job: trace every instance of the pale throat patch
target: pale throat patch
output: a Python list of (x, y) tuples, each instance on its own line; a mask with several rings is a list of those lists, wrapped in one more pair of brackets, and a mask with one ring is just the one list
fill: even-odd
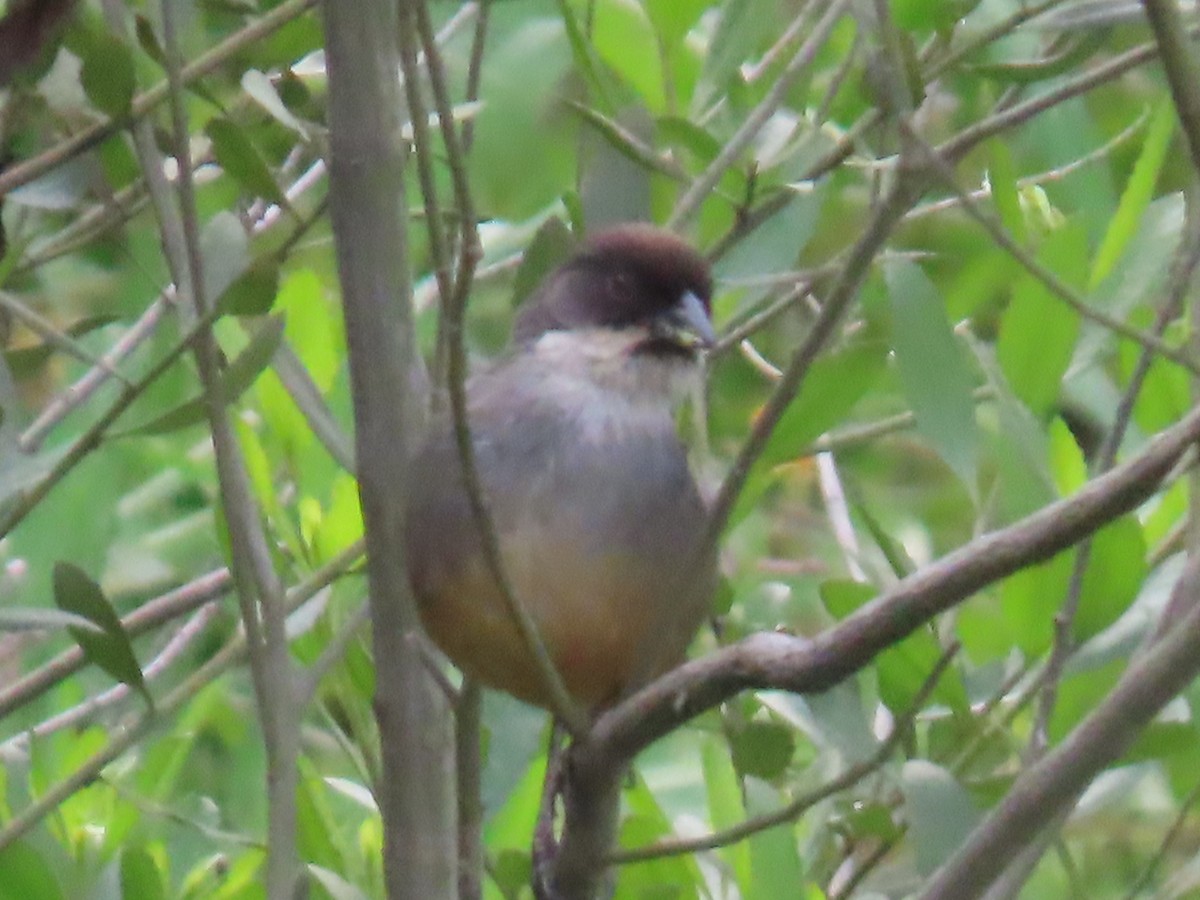
[(566, 379), (580, 379), (599, 389), (616, 393), (631, 404), (673, 408), (691, 395), (700, 382), (701, 368), (698, 362), (680, 357), (635, 353), (635, 348), (649, 338), (646, 330), (637, 328), (594, 328), (547, 332), (538, 338), (532, 350), (538, 360)]

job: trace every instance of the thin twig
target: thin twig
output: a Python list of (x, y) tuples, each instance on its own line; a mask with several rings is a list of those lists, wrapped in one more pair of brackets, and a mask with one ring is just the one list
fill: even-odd
[[(915, 416), (910, 410), (873, 421), (855, 425), (850, 425), (827, 433), (814, 440), (810, 446), (799, 451), (796, 455), (799, 458), (826, 452), (836, 452), (870, 442), (889, 434), (913, 428), (917, 422)], [(995, 399), (995, 389), (988, 385), (977, 387), (972, 393), (972, 400), (976, 403), (985, 403)]]
[[(469, 58), (464, 96), (465, 102), (470, 103), (478, 101), (482, 76), (482, 67), (490, 18), (491, 0), (477, 0), (478, 14)], [(464, 153), (469, 153), (473, 143), (474, 133), (474, 118), (469, 118), (462, 126), (462, 147)]]
[(39, 448), (52, 428), (76, 408), (88, 400), (108, 379), (116, 364), (127, 357), (152, 335), (173, 303), (165, 291), (153, 301), (142, 314), (106, 352), (101, 359), (101, 363), (86, 372), (77, 380), (58, 393), (20, 435), (18, 445), (25, 453), (34, 452)]
[[(463, 329), (463, 316), (479, 252), (476, 222), (461, 144), (451, 116), (441, 61), (433, 40), (425, 2), (415, 3), (415, 27), (423, 42), (429, 67), (429, 75), (461, 223), (458, 265), (451, 294), (442, 312), (447, 353), (447, 385), (456, 441), (466, 490), (486, 561), (512, 619), (539, 672), (550, 699), (552, 711), (575, 738), (585, 734), (588, 726), (587, 717), (569, 693), (538, 631), (536, 624), (514, 589), (506, 574), (494, 525), (487, 504), (470, 434), (469, 413), (465, 387), (467, 368)], [(401, 25), (401, 59), (405, 59), (406, 28)], [(406, 72), (406, 81), (416, 73)], [(411, 49), (406, 54), (416, 59)]]
[[(1084, 578), (1091, 556), (1093, 541), (1089, 538), (1077, 547), (1064, 601), (1054, 619), (1054, 637), (1030, 739), (1030, 758), (1039, 758), (1049, 745), (1049, 723), (1056, 703), (1058, 686), (1075, 646), (1073, 629), (1082, 597)], [(1200, 209), (1194, 192), (1189, 196), (1183, 238), (1177, 252), (1170, 279), (1151, 331), (1154, 336), (1162, 335), (1170, 323), (1177, 317), (1192, 286), (1195, 273), (1200, 261)], [(1093, 468), (1097, 475), (1110, 470), (1115, 463), (1118, 451), (1131, 422), (1135, 406), (1155, 358), (1152, 350), (1143, 347), (1114, 413), (1113, 421), (1099, 449)]]
[[(217, 344), (208, 327), (199, 334), (194, 350), (204, 394), (222, 504), (230, 534), (231, 570), (247, 636), (251, 673), (268, 766), (268, 848), (266, 886), (268, 897), (291, 897), (301, 873), (296, 840), (299, 728), (293, 685), (295, 666), (289, 653), (283, 608), (284, 594), (238, 442), (228, 417)], [(181, 56), (175, 28), (175, 7), (172, 0), (162, 0), (161, 14), (175, 157), (178, 164), (179, 215), (186, 252), (186, 281), (175, 271), (176, 288), (189, 295), (196, 318), (204, 318), (215, 305), (204, 284), (199, 222), (191, 158), (189, 125), (184, 104)], [(254, 639), (261, 622), (260, 642)]]
[[(146, 602), (121, 619), (121, 627), (131, 639), (174, 619), (192, 612), (229, 592), (231, 580), (227, 569), (221, 568), (198, 577), (184, 585)], [(87, 665), (88, 660), (80, 647), (74, 645), (12, 683), (0, 688), (0, 721), (16, 710), (29, 704), (47, 691)]]
[[(0, 759), (12, 759), (13, 755), (26, 752), (31, 742), (67, 728), (76, 728), (93, 720), (101, 712), (120, 703), (133, 694), (133, 690), (128, 683), (120, 683), (86, 699), (78, 704), (53, 715), (0, 744)], [(142, 668), (143, 677), (151, 684), (196, 641), (219, 612), (218, 606), (208, 604), (195, 611), (189, 620), (181, 625), (157, 655)]]
[(1183, 455), (1200, 436), (1199, 406), (1174, 425), (1161, 432), (1140, 454), (1087, 483), (1070, 497), (1051, 503), (1012, 525), (981, 536), (905, 578), (835, 626), (810, 641), (775, 633), (757, 634), (681, 666), (659, 678), (596, 719), (586, 752), (616, 761), (626, 760), (680, 723), (743, 689), (771, 687), (805, 693), (823, 691), (869, 663), (879, 652), (981, 588), (1021, 568), (1052, 556), (1152, 497)]
[(773, 83), (763, 100), (748, 114), (742, 124), (709, 165), (697, 178), (676, 204), (666, 225), (677, 230), (693, 218), (728, 168), (732, 166), (782, 104), (794, 83), (807, 69), (850, 4), (850, 0), (832, 0), (806, 40)]
[(768, 829), (794, 820), (821, 801), (851, 787), (868, 775), (880, 769), (912, 731), (918, 715), (925, 705), (941, 677), (960, 649), (955, 642), (944, 651), (918, 690), (908, 708), (895, 722), (888, 736), (869, 757), (856, 763), (828, 782), (796, 798), (778, 810), (755, 816), (727, 829), (707, 835), (691, 838), (667, 839), (646, 847), (615, 852), (609, 858), (610, 864), (626, 864), (728, 846)]
[(978, 898), (1038, 831), (1069, 807), (1097, 774), (1120, 759), (1159, 710), (1190, 683), (1200, 669), (1200, 605), (1194, 602), (1200, 583), (1200, 556), (1189, 559), (1171, 595), (1186, 598), (1189, 612), (1164, 635), (1135, 657), (1118, 681), (1083, 722), (1041, 760), (1022, 772), (1004, 799), (967, 838), (921, 891), (921, 900), (972, 900)]
[[(1144, 43), (1114, 57), (1079, 75), (1064, 79), (1053, 88), (1022, 102), (1003, 109), (963, 129), (935, 148), (942, 157), (952, 163), (956, 163), (977, 146), (997, 134), (1028, 121), (1045, 111), (1102, 85), (1156, 58), (1157, 44)], [(1187, 33), (1192, 36), (1200, 29), (1190, 28)]]
[(781, 59), (785, 51), (800, 37), (808, 23), (810, 17), (817, 5), (809, 0), (803, 0), (792, 20), (781, 35), (762, 55), (755, 63), (743, 63), (740, 68), (743, 81), (747, 84), (752, 84), (764, 75), (768, 69)]
[(1167, 854), (1188, 823), (1192, 809), (1200, 800), (1200, 782), (1198, 782), (1180, 802), (1175, 819), (1164, 835), (1154, 855), (1132, 884), (1126, 896), (1126, 900), (1135, 900), (1143, 896), (1143, 892), (1150, 884), (1156, 871), (1166, 858)]
[(1144, 11), (1158, 45), (1158, 53), (1166, 75), (1177, 113), (1186, 138), (1194, 170), (1200, 174), (1200, 66), (1194, 56), (1194, 48), (1188, 43), (1188, 30), (1176, 0), (1142, 0)]
[(905, 177), (897, 180), (888, 196), (881, 202), (859, 240), (851, 249), (810, 331), (782, 373), (776, 389), (756, 420), (755, 426), (722, 484), (710, 510), (708, 532), (710, 544), (722, 532), (754, 464), (761, 455), (784, 412), (799, 391), (809, 367), (833, 332), (854, 297), (876, 254), (890, 235), (891, 229), (921, 194), (923, 186), (920, 177)]
[[(1096, 162), (1106, 159), (1116, 149), (1141, 131), (1150, 117), (1150, 109), (1145, 109), (1125, 128), (1099, 146), (1089, 152), (1058, 167), (1018, 179), (1016, 183), (1018, 189), (1025, 189), (1059, 181)], [(916, 206), (906, 217), (906, 221), (911, 221), (961, 205), (961, 196), (956, 194), (938, 200)], [(975, 201), (983, 201), (992, 196), (992, 188), (989, 183), (980, 188), (969, 192), (966, 196)]]
[[(134, 121), (143, 118), (168, 97), (169, 91), (168, 83), (164, 81), (135, 97), (126, 116), (120, 119), (109, 119), (84, 129), (29, 160), (14, 165), (0, 172), (0, 197), (56, 168), (63, 163), (96, 146)], [(285, 0), (271, 10), (251, 20), (248, 25), (182, 67), (180, 74), (181, 84), (188, 85), (216, 70), (230, 59), (305, 13), (317, 4), (318, 0)]]
[(459, 900), (479, 900), (482, 896), (482, 882), (484, 851), (482, 840), (483, 805), (482, 796), (482, 686), (467, 676), (459, 694), (455, 708), (455, 756), (457, 780)]
[[(154, 709), (133, 714), (127, 721), (109, 730), (109, 743), (82, 763), (71, 775), (49, 788), (27, 807), (14, 815), (0, 831), (0, 850), (4, 849), (42, 822), (48, 814), (75, 793), (95, 781), (104, 768), (132, 747), (157, 724), (174, 714), (216, 679), (243, 661), (246, 654), (245, 633), (239, 630), (224, 646), (177, 687), (159, 700)], [(358, 541), (287, 592), (286, 602), (288, 611), (296, 609), (360, 559), (363, 551), (362, 543)]]
[(31, 485), (22, 489), (0, 516), (0, 537), (7, 535), (36, 508), (42, 498), (95, 449), (108, 431), (121, 416), (146, 390), (172, 367), (184, 353), (191, 349), (202, 328), (210, 326), (217, 316), (215, 311), (202, 319), (140, 378), (134, 381), (131, 387), (125, 388), (103, 414), (59, 455), (49, 471)]
[(319, 687), (321, 681), (332, 668), (343, 659), (347, 650), (360, 631), (369, 621), (369, 606), (364, 602), (356, 607), (344, 621), (340, 623), (336, 631), (326, 643), (317, 659), (304, 670), (299, 677), (295, 692), (298, 706), (306, 705), (311, 702)]
[(27, 306), (16, 297), (6, 291), (0, 290), (0, 310), (7, 312), (13, 319), (22, 323), (45, 341), (48, 346), (55, 346), (84, 363), (101, 368), (110, 368), (109, 374), (128, 386), (131, 380), (107, 363), (103, 357), (98, 357), (79, 341), (59, 329), (47, 319)]
[[(880, 840), (846, 881), (840, 885), (837, 891), (831, 891), (828, 896), (828, 900), (846, 900), (854, 895), (857, 888), (871, 871), (882, 862), (895, 846), (900, 837), (891, 837)], [(906, 825), (902, 830), (907, 831)]]
[(908, 133), (914, 144), (920, 147), (934, 172), (957, 196), (965, 212), (981, 225), (992, 239), (1053, 294), (1068, 305), (1079, 316), (1158, 354), (1195, 374), (1200, 374), (1200, 364), (1186, 353), (1167, 344), (1158, 336), (1144, 332), (1090, 305), (1014, 239), (1003, 224), (993, 215), (979, 206), (958, 183), (946, 160), (940, 156), (939, 151), (929, 146), (909, 128)]

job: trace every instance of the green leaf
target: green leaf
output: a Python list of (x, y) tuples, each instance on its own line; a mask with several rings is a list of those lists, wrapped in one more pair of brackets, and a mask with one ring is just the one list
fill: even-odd
[(911, 760), (902, 766), (901, 789), (905, 799), (918, 872), (928, 875), (949, 858), (978, 823), (980, 816), (969, 795), (947, 770), (927, 760)]
[(682, 40), (699, 19), (700, 15), (711, 5), (711, 0), (644, 0), (648, 15), (663, 42), (667, 44), (676, 43)]
[[(1155, 432), (1176, 422), (1191, 407), (1190, 380), (1189, 373), (1173, 361), (1158, 357), (1151, 363), (1135, 405), (1134, 416), (1137, 425), (1147, 432)], [(1141, 354), (1142, 348), (1134, 345), (1130, 342), (1120, 342), (1121, 357), (1135, 357)]]
[[(1023, 268), (1013, 287), (1011, 301), (1002, 321), (996, 351), (997, 358), (1014, 393), (1040, 418), (1047, 416), (1058, 400), (1061, 380), (1070, 363), (1080, 331), (1080, 317), (1038, 279)], [(1069, 285), (1079, 284), (1084, 277), (1087, 255), (1086, 233), (1080, 225), (1072, 223), (1051, 233), (1038, 255), (1039, 259)]]
[(259, 70), (251, 68), (244, 73), (241, 80), (241, 86), (250, 98), (272, 116), (278, 122), (295, 131), (303, 137), (309, 138), (308, 127), (290, 111), (280, 97), (270, 77)]
[(147, 689), (129, 638), (114, 609), (98, 584), (79, 568), (67, 562), (56, 562), (53, 571), (53, 587), (55, 603), (62, 610), (82, 617), (93, 623), (100, 631), (71, 627), (69, 630), (87, 659), (117, 680), (139, 691), (152, 707), (153, 702)]
[(99, 109), (113, 118), (119, 118), (128, 112), (135, 89), (135, 74), (131, 49), (118, 38), (110, 34), (98, 34), (89, 42), (82, 63), (80, 79), (88, 99)]
[(484, 830), (485, 843), (492, 851), (513, 850), (520, 852), (528, 859), (529, 823), (534, 822), (537, 816), (546, 769), (546, 757), (544, 753), (531, 761), (518, 783), (507, 794), (502, 805), (488, 820)]
[(975, 64), (968, 66), (969, 70), (989, 78), (1020, 85), (1027, 85), (1066, 74), (1086, 61), (1106, 40), (1102, 29), (1073, 37), (1060, 50), (1050, 53), (1047, 57), (1008, 62)]
[[(710, 821), (715, 831), (741, 824), (746, 816), (740, 785), (728, 752), (713, 739), (702, 744), (701, 761), (707, 795)], [(718, 853), (731, 869), (741, 892), (744, 896), (751, 888), (752, 876), (751, 860), (748, 846), (744, 841), (718, 849)]]
[(241, 395), (270, 363), (281, 342), (285, 324), (285, 317), (280, 314), (266, 318), (250, 335), (250, 341), (223, 373), (221, 381), (222, 392), (227, 402), (231, 402)]
[(817, 728), (813, 736), (820, 745), (835, 749), (847, 762), (863, 761), (876, 751), (879, 742), (872, 730), (871, 718), (874, 714), (874, 705), (868, 714), (859, 683), (853, 679), (847, 679), (826, 691), (801, 698), (787, 695), (788, 701), (793, 705), (806, 707)]
[(279, 289), (279, 265), (272, 259), (261, 259), (256, 261), (231, 283), (218, 300), (218, 306), (223, 314), (236, 315), (260, 315), (268, 313), (275, 302)]
[(1061, 417), (1056, 417), (1048, 424), (1047, 433), (1050, 465), (1055, 484), (1060, 494), (1066, 496), (1080, 489), (1088, 479), (1087, 462), (1082, 451), (1069, 427)]
[(871, 585), (846, 579), (835, 579), (822, 582), (819, 587), (819, 593), (828, 613), (840, 622), (876, 596), (879, 592)]
[[(922, 627), (897, 644), (890, 646), (877, 657), (875, 665), (879, 681), (880, 697), (892, 712), (899, 715), (907, 711), (942, 656), (942, 649), (928, 627)], [(936, 684), (932, 694), (934, 700), (956, 710), (966, 710), (968, 703), (965, 687), (952, 669), (947, 669)]]
[(287, 200), (260, 153), (247, 136), (244, 130), (227, 118), (218, 117), (211, 120), (204, 130), (212, 143), (214, 154), (221, 168), (242, 186), (252, 196), (265, 198), (284, 207), (288, 205)]
[(505, 897), (519, 896), (523, 888), (527, 888), (530, 883), (532, 875), (532, 862), (529, 852), (513, 849), (504, 849), (495, 855), (495, 862), (488, 873)]
[(297, 846), (302, 858), (312, 865), (316, 865), (332, 871), (343, 871), (348, 861), (338, 841), (337, 818), (330, 806), (324, 783), (310, 761), (303, 757), (299, 760), (300, 780), (296, 794), (296, 818)]
[(233, 212), (221, 211), (211, 217), (202, 231), (200, 243), (202, 258), (203, 283), (207, 298), (219, 298), (232, 283), (245, 271), (249, 264), (248, 240), (245, 228)]
[(1125, 516), (1104, 527), (1093, 536), (1091, 551), (1083, 582), (1080, 602), (1073, 629), (1076, 640), (1082, 642), (1099, 633), (1112, 624), (1122, 615), (1137, 596), (1140, 588), (1148, 573), (1146, 561), (1146, 545), (1139, 522), (1135, 516)]
[(871, 342), (858, 344), (820, 358), (809, 369), (799, 395), (782, 416), (763, 455), (763, 463), (770, 466), (795, 458), (815, 440), (842, 420), (878, 379), (884, 368), (886, 349), (882, 344)]
[[(249, 343), (220, 376), (220, 394), (226, 403), (234, 403), (270, 363), (282, 340), (285, 320), (283, 316), (277, 315), (268, 318), (253, 332)], [(125, 431), (114, 433), (114, 437), (168, 433), (204, 421), (207, 415), (206, 400), (202, 397), (194, 397), (143, 424)]]
[[(786, 822), (751, 835), (749, 843), (752, 878), (750, 889), (742, 895), (748, 900), (774, 900), (795, 895), (796, 886), (803, 883), (803, 867), (799, 856), (797, 839), (792, 823)], [(776, 811), (785, 801), (778, 791), (758, 779), (751, 777), (745, 779), (747, 815), (754, 816)]]
[(515, 275), (511, 305), (515, 308), (525, 301), (547, 274), (568, 258), (576, 246), (576, 240), (561, 219), (553, 215), (540, 226), (523, 255), (521, 263)]
[(1175, 108), (1170, 97), (1166, 95), (1155, 108), (1142, 149), (1100, 246), (1095, 256), (1089, 281), (1090, 288), (1094, 289), (1110, 274), (1136, 232), (1142, 217), (1152, 199), (1176, 126)]
[(918, 431), (927, 438), (974, 497), (976, 490), (976, 456), (977, 438), (972, 379), (958, 342), (946, 318), (944, 304), (936, 288), (920, 268), (913, 263), (901, 261), (889, 264), (885, 273), (890, 297), (893, 343), (904, 393), (915, 415)]
[(328, 392), (344, 368), (345, 354), (343, 323), (337, 303), (331, 299), (323, 281), (314, 270), (292, 268), (280, 286), (275, 306), (286, 319), (285, 337), (289, 345), (306, 368), (313, 382), (322, 393)]
[(990, 141), (988, 145), (990, 160), (988, 179), (991, 189), (991, 197), (1002, 222), (1020, 244), (1025, 241), (1025, 220), (1020, 205), (1015, 168), (1007, 144), (998, 138)]
[(333, 900), (367, 900), (367, 896), (362, 890), (333, 871), (310, 862), (305, 866), (312, 877)]
[(771, 469), (802, 454), (813, 441), (842, 419), (875, 382), (884, 368), (886, 349), (881, 344), (863, 343), (817, 359), (808, 371), (799, 395), (783, 414), (762, 455), (753, 468), (745, 487), (738, 498), (730, 519), (731, 525), (740, 521), (750, 512), (773, 481)]
[(166, 65), (166, 57), (151, 23), (144, 15), (139, 13), (135, 15), (135, 32), (139, 45), (148, 56), (165, 69)]
[(737, 242), (720, 260), (715, 268), (719, 279), (761, 281), (764, 275), (794, 271), (797, 261), (817, 229), (826, 193), (822, 188), (811, 193), (792, 197), (756, 231), (753, 240)]
[(739, 773), (770, 781), (782, 774), (791, 760), (794, 750), (794, 736), (791, 728), (775, 722), (752, 722), (731, 738), (733, 763)]
[(884, 525), (867, 505), (860, 491), (850, 483), (844, 483), (844, 488), (854, 513), (856, 522), (860, 523), (871, 537), (894, 575), (898, 578), (903, 578), (913, 573), (918, 567), (905, 548), (889, 528)]
[(1084, 718), (1095, 710), (1109, 695), (1125, 669), (1126, 660), (1118, 659), (1098, 668), (1069, 673), (1060, 684), (1053, 713), (1050, 719), (1048, 730), (1052, 742), (1057, 743), (1069, 734)]
[(120, 859), (120, 874), (121, 896), (127, 900), (166, 900), (167, 891), (164, 874), (159, 868), (152, 855), (142, 844), (122, 848)]
[(598, 0), (594, 8), (591, 42), (600, 58), (628, 84), (638, 92), (651, 112), (661, 112), (666, 105), (661, 56), (658, 40), (645, 10), (634, 0)]
[(891, 0), (890, 8), (896, 25), (907, 31), (916, 30), (943, 30), (952, 26), (967, 15), (979, 4), (980, 0), (943, 0), (939, 2), (931, 3), (926, 0)]
[(0, 900), (60, 900), (65, 896), (53, 868), (47, 860), (27, 843), (23, 841), (17, 841), (0, 851)]
[(1052, 640), (1052, 616), (1047, 614), (1047, 608), (1057, 608), (1064, 596), (1069, 582), (1073, 553), (1063, 552), (1043, 563), (1022, 569), (1005, 579), (1000, 588), (1000, 602), (1008, 629), (1022, 651), (1030, 658), (1036, 658), (1047, 650)]
[[(694, 859), (689, 855), (677, 855), (619, 867), (615, 896), (652, 899), (690, 900), (699, 897), (697, 886), (703, 882)], [(632, 848), (645, 846), (670, 835), (672, 831), (671, 824), (655, 796), (640, 777), (635, 776), (632, 785), (624, 791), (624, 803), (627, 809), (620, 829), (620, 846)]]
[(767, 0), (725, 0), (720, 6), (719, 19), (715, 28), (704, 63), (704, 81), (711, 92), (718, 96), (726, 94), (731, 81), (740, 85), (740, 65), (760, 52), (763, 41), (768, 40), (774, 23), (774, 6)]
[[(686, 118), (674, 116), (666, 116), (657, 120), (656, 127), (657, 137), (661, 142), (686, 148), (694, 157), (699, 165), (706, 166), (719, 154), (722, 146), (720, 141), (702, 126)], [(775, 219), (772, 217), (765, 225)], [(741, 247), (741, 242), (734, 247)]]

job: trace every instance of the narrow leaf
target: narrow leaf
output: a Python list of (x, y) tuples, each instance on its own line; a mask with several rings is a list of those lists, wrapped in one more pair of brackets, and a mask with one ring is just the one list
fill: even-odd
[(89, 44), (88, 51), (83, 59), (80, 80), (88, 99), (101, 111), (115, 118), (124, 115), (129, 109), (135, 89), (135, 75), (131, 49), (113, 35), (97, 35)]
[[(220, 384), (221, 395), (226, 403), (234, 403), (270, 363), (282, 340), (285, 319), (282, 315), (268, 317), (255, 331), (249, 343), (222, 374)], [(168, 433), (203, 421), (207, 414), (204, 397), (197, 396), (138, 426), (116, 433), (115, 437)]]
[(273, 260), (258, 260), (232, 282), (218, 300), (218, 306), (223, 314), (236, 315), (262, 315), (270, 311), (278, 295), (279, 279), (279, 267)]
[(1120, 200), (1117, 208), (1094, 259), (1089, 286), (1094, 289), (1110, 274), (1136, 232), (1142, 217), (1152, 198), (1175, 128), (1175, 109), (1170, 97), (1165, 97), (1155, 109), (1142, 150)]
[(540, 226), (525, 252), (520, 266), (515, 275), (512, 300), (513, 308), (522, 303), (549, 272), (567, 258), (575, 247), (575, 240), (562, 220), (552, 216)]
[(892, 313), (893, 343), (904, 392), (915, 415), (918, 431), (930, 441), (943, 459), (973, 495), (976, 490), (976, 452), (977, 440), (972, 378), (945, 313), (944, 304), (934, 285), (917, 265), (907, 262), (897, 262), (887, 266), (886, 275)]
[(970, 834), (979, 819), (979, 814), (967, 793), (947, 770), (926, 760), (910, 760), (902, 769), (901, 788), (904, 795), (915, 848), (917, 869), (923, 874), (931, 873), (961, 845), (964, 835)]
[[(1048, 416), (1057, 401), (1062, 378), (1070, 363), (1080, 332), (1080, 317), (1030, 273), (1023, 270), (1013, 285), (1011, 301), (1002, 321), (996, 351), (996, 356), (1014, 393), (1039, 419)], [(1069, 284), (1077, 284), (1083, 280), (1087, 256), (1086, 235), (1082, 227), (1071, 224), (1052, 233), (1037, 257)]]
[(153, 702), (147, 689), (129, 638), (114, 609), (98, 584), (81, 569), (69, 563), (57, 562), (53, 571), (53, 587), (55, 602), (60, 609), (85, 618), (98, 628), (99, 632), (83, 628), (69, 627), (70, 632), (82, 650), (86, 658), (117, 680), (139, 691), (152, 707)]
[(224, 117), (218, 117), (211, 120), (205, 128), (205, 132), (211, 141), (217, 161), (225, 172), (253, 196), (265, 198), (286, 208), (288, 202), (262, 156), (241, 127)]

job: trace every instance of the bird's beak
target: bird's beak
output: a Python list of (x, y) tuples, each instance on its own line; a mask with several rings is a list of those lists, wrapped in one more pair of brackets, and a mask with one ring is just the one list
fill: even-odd
[(661, 336), (684, 348), (693, 349), (710, 348), (716, 341), (716, 336), (707, 311), (702, 301), (693, 293), (689, 291), (684, 293), (679, 303), (664, 314), (655, 322), (654, 329)]

